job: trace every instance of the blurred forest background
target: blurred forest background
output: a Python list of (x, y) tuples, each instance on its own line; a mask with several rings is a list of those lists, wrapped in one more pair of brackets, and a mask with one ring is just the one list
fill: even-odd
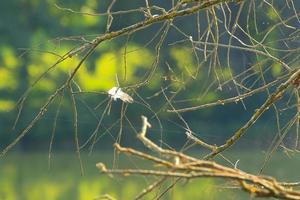
[[(46, 70), (55, 63), (58, 56), (106, 31), (106, 16), (94, 16), (71, 12), (66, 8), (85, 13), (105, 13), (110, 1), (83, 0), (79, 1), (54, 1), (22, 0), (3, 2), (0, 8), (1, 55), (0, 66), (1, 81), (0, 86), (0, 122), (1, 132), (0, 139), (2, 148), (15, 138), (13, 132), (17, 132), (27, 124), (43, 103), (70, 71), (70, 66), (74, 66), (80, 59), (75, 57), (59, 65), (58, 69), (52, 72), (38, 83), (25, 103), (24, 110), (15, 131), (11, 131), (17, 115), (16, 103), (29, 86)], [(137, 90), (139, 96), (148, 102), (154, 112), (164, 108), (165, 100), (162, 95), (152, 96), (163, 88), (170, 87), (175, 91), (180, 87), (185, 88), (175, 97), (181, 100), (178, 104), (186, 107), (215, 101), (219, 99), (236, 95), (237, 91), (233, 85), (225, 86), (221, 91), (216, 82), (211, 88), (209, 80), (215, 76), (208, 72), (209, 67), (202, 67), (194, 81), (188, 81), (197, 68), (197, 66), (204, 58), (200, 56), (196, 58), (191, 44), (186, 41), (186, 36), (174, 29), (170, 29), (161, 51), (161, 61), (154, 77), (147, 86)], [(123, 37), (101, 44), (91, 58), (86, 61), (83, 68), (77, 73), (76, 80), (82, 91), (93, 92), (105, 92), (116, 85), (116, 74), (118, 74), (121, 86), (124, 87), (142, 80), (145, 72), (153, 62), (155, 55), (155, 46), (158, 39), (154, 37), (160, 30), (163, 24), (157, 24), (128, 37)], [(266, 95), (256, 95), (242, 104), (229, 104), (225, 106), (218, 106), (184, 114), (184, 117), (195, 131), (212, 143), (217, 143), (221, 141), (253, 114), (248, 112), (262, 103)], [(19, 148), (26, 150), (39, 148), (46, 150), (50, 138), (57, 107), (53, 106), (47, 113), (43, 120), (21, 141)], [(93, 108), (109, 96), (105, 94), (91, 94), (79, 95), (80, 123), (80, 136), (82, 140), (87, 139), (97, 124), (97, 121), (87, 106)], [(228, 67), (224, 62), (216, 70), (222, 82), (228, 81), (233, 76), (251, 67), (262, 59), (250, 53), (233, 49), (230, 56), (232, 66)], [(71, 106), (65, 101), (57, 122), (57, 131), (54, 149), (71, 149), (69, 143), (73, 143), (71, 136), (73, 128)], [(274, 113), (268, 112), (259, 120), (251, 134), (251, 142), (246, 142), (240, 146), (246, 148), (255, 146), (265, 145), (265, 141), (260, 140), (261, 134), (265, 137), (272, 134), (276, 127)], [(174, 124), (176, 116), (161, 111), (159, 115), (162, 121), (164, 135), (170, 144), (180, 146), (184, 135), (184, 130)], [(269, 28), (279, 20), (273, 8), (266, 8), (266, 12), (257, 12), (259, 21), (255, 22), (259, 31), (254, 37), (261, 38)], [(116, 15), (111, 26), (111, 31), (120, 29), (144, 19), (143, 13), (130, 13), (122, 15)], [(127, 114), (133, 125), (139, 127), (140, 114), (148, 115), (149, 110), (142, 105), (143, 100), (131, 93), (139, 103), (130, 105)], [(190, 37), (197, 38), (197, 17), (191, 16), (173, 22)], [(112, 11), (136, 9), (144, 6), (144, 1), (134, 1), (130, 3), (123, 1), (117, 1)], [(120, 118), (121, 102), (113, 102), (114, 112), (104, 119), (107, 128)], [(282, 66), (275, 63), (266, 63), (271, 66), (265, 81), (271, 80), (281, 75)], [(285, 35), (278, 29), (270, 34), (265, 42), (274, 41)], [(111, 147), (110, 142), (114, 142), (108, 134), (104, 134), (101, 144), (94, 147)], [(124, 49), (126, 45), (129, 53), (126, 62), (127, 69), (126, 80), (124, 80)], [(153, 1), (153, 4), (169, 9), (171, 5), (169, 2)], [(220, 60), (226, 59), (226, 49), (219, 49)], [(240, 25), (246, 25), (246, 15), (239, 18)], [(124, 140), (132, 141), (133, 134), (127, 134)], [(223, 36), (220, 42), (224, 43), (228, 42), (229, 36)], [(237, 12), (239, 6), (232, 4), (232, 11)], [(280, 47), (280, 42), (269, 43), (275, 47)], [(99, 109), (94, 113), (102, 113), (105, 105)], [(248, 80), (250, 85), (258, 76), (251, 76), (252, 82)], [(237, 31), (237, 35), (243, 39), (244, 34)], [(207, 23), (203, 16), (202, 27)], [(158, 137), (160, 130), (153, 129)], [(184, 41), (178, 44), (173, 42)]]
[[(208, 67), (212, 60), (206, 61), (203, 53), (196, 53), (193, 41), (202, 40), (196, 28), (199, 24), (204, 31), (207, 26), (206, 12), (198, 14), (175, 19), (172, 26), (168, 31), (161, 46), (158, 67), (149, 83), (136, 89), (128, 87), (144, 80), (145, 74), (155, 62), (157, 44), (166, 29), (167, 24), (163, 22), (155, 24), (132, 34), (102, 43), (89, 58), (75, 76), (79, 131), (79, 140), (81, 145), (88, 141), (94, 131), (99, 119), (103, 116), (96, 143), (92, 147), (95, 152), (109, 150), (116, 141), (117, 135), (122, 127), (122, 144), (127, 145), (142, 146), (136, 139), (136, 131), (140, 130), (141, 124), (140, 115), (148, 116), (152, 124), (151, 135), (152, 139), (174, 148), (181, 148), (185, 143), (186, 138), (184, 126), (176, 114), (166, 111), (170, 108), (164, 95), (171, 96), (177, 94), (172, 101), (176, 107), (189, 107), (208, 103), (238, 95), (243, 89), (237, 89), (233, 77), (245, 71), (238, 79), (249, 88), (254, 88), (277, 79), (285, 73), (284, 67), (277, 62), (265, 61), (263, 56), (233, 48), (230, 53), (230, 62), (227, 62), (227, 48), (218, 49), (219, 62), (216, 68)], [(106, 13), (111, 1), (87, 0), (17, 0), (15, 1), (1, 1), (0, 9), (0, 148), (4, 149), (33, 118), (42, 105), (55, 90), (69, 75), (71, 70), (81, 59), (77, 55), (61, 63), (37, 83), (26, 100), (18, 121), (14, 128), (14, 123), (18, 115), (17, 102), (24, 93), (60, 56), (106, 32), (107, 28), (107, 16), (96, 13)], [(14, 168), (18, 159), (47, 167), (47, 154), (24, 157), (19, 152), (47, 152), (55, 123), (56, 127), (52, 151), (57, 152), (75, 152), (74, 140), (73, 113), (69, 95), (65, 93), (56, 122), (57, 107), (61, 103), (57, 100), (51, 105), (42, 119), (14, 148), (16, 153), (0, 162), (0, 168), (6, 175), (5, 183), (0, 181), (4, 189), (0, 189), (3, 199), (28, 199), (24, 185), (18, 185), (28, 177), (33, 182), (31, 168), (27, 163), (24, 169), (27, 175), (20, 178), (20, 168)], [(239, 102), (211, 107), (182, 114), (192, 130), (208, 143), (220, 144), (251, 117), (254, 110), (262, 104), (269, 93), (266, 91)], [(265, 150), (271, 142), (280, 123), (285, 124), (287, 118), (293, 111), (288, 109), (280, 115), (280, 122), (271, 108), (257, 122), (251, 129), (251, 134), (247, 134), (231, 151), (244, 151), (250, 160), (247, 150)], [(285, 1), (277, 1), (276, 9), (280, 10), (281, 19), (275, 9), (265, 4), (255, 6), (261, 11), (255, 13), (258, 20), (254, 21), (253, 14), (241, 15), (238, 20), (239, 25), (253, 33), (252, 37), (260, 41), (273, 26), (289, 16), (291, 11), (287, 9)], [(121, 87), (132, 96), (135, 102), (126, 106), (126, 121), (119, 123), (124, 105), (119, 101), (111, 101), (111, 111), (107, 112), (109, 102), (107, 92), (111, 88), (118, 85), (116, 75)], [(285, 52), (270, 49), (286, 48), (280, 39), (289, 34), (289, 29), (278, 28), (270, 32), (263, 42), (269, 46), (271, 54), (279, 58), (283, 57)], [(143, 20), (148, 16), (141, 12), (126, 12), (114, 16), (110, 31), (118, 30)], [(119, 1), (113, 5), (112, 12), (138, 9), (145, 6), (145, 1)], [(94, 193), (90, 191), (90, 179), (86, 178), (79, 186), (85, 195), (99, 193), (99, 188), (103, 186), (97, 179), (93, 180)], [(86, 197), (50, 196), (61, 189), (47, 182), (45, 188), (51, 192), (44, 199), (91, 199)], [(219, 43), (227, 44), (231, 41), (232, 45), (241, 46), (239, 42), (225, 34), (220, 36)], [(172, 6), (171, 1), (154, 1), (150, 3), (169, 10)], [(240, 4), (229, 4), (233, 22), (238, 14)], [(65, 169), (57, 164), (68, 158), (61, 155), (54, 157), (57, 171)], [(290, 56), (284, 60), (294, 66), (299, 63), (296, 57)], [(248, 42), (249, 38), (238, 29), (234, 35)], [(290, 134), (286, 139), (287, 146), (294, 146), (294, 135)], [(95, 161), (90, 164), (91, 170), (99, 157), (94, 156), (83, 159)], [(136, 190), (133, 181), (122, 192)], [(299, 23), (295, 19), (288, 22), (290, 26), (299, 27)], [(91, 150), (91, 145), (86, 145), (81, 147), (83, 152)], [(224, 14), (220, 8), (215, 10), (220, 18)], [(210, 180), (203, 180), (203, 184), (210, 188)], [(266, 68), (263, 71), (257, 63), (263, 63)], [(300, 7), (300, 2), (294, 1), (296, 9)], [(300, 45), (296, 36), (292, 43)], [(208, 189), (207, 199), (217, 199), (217, 196), (209, 197)], [(220, 27), (219, 33), (225, 32), (224, 27)], [(79, 173), (76, 165), (73, 175)], [(120, 191), (115, 189), (116, 196), (121, 195)], [(67, 189), (71, 182), (63, 183)], [(70, 168), (78, 163), (71, 161)], [(101, 191), (115, 190), (109, 187)], [(264, 74), (264, 79), (260, 78), (262, 70)], [(56, 177), (57, 183), (62, 177)], [(42, 198), (36, 193), (36, 199)], [(39, 161), (34, 160), (34, 156), (38, 157)], [(104, 155), (108, 161), (110, 156)]]

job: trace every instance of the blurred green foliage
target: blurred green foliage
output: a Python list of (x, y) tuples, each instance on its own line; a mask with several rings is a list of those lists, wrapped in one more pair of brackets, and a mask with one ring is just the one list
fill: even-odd
[[(80, 61), (82, 55), (76, 55), (57, 65), (38, 81), (26, 100), (16, 130), (11, 130), (17, 114), (17, 101), (32, 84), (64, 54), (101, 34), (105, 33), (107, 17), (103, 16), (76, 13), (104, 13), (110, 1), (88, 0), (73, 1), (69, 0), (20, 0), (18, 1), (2, 1), (0, 8), (0, 112), (0, 150), (16, 138), (16, 134), (30, 123), (34, 116), (52, 93), (69, 77), (70, 73)], [(136, 133), (140, 128), (140, 115), (152, 116), (151, 139), (158, 141), (162, 140), (172, 147), (182, 146), (186, 143), (185, 129), (176, 116), (166, 112), (167, 104), (162, 89), (167, 87), (170, 91), (167, 96), (172, 96), (180, 88), (180, 93), (173, 99), (179, 107), (194, 106), (215, 101), (238, 94), (234, 87), (218, 88), (218, 81), (225, 82), (241, 72), (245, 71), (248, 64), (243, 63), (243, 58), (252, 65), (260, 62), (265, 64), (265, 57), (233, 52), (233, 57), (230, 63), (220, 62), (218, 68), (212, 68), (209, 64), (199, 65), (207, 58), (201, 53), (196, 54), (191, 43), (183, 43), (169, 44), (182, 40), (182, 35), (172, 30), (161, 49), (158, 66), (153, 77), (147, 85), (134, 91), (128, 90), (136, 102), (127, 107), (118, 101), (113, 101), (109, 112), (105, 113), (98, 135), (96, 149), (111, 148), (121, 127), (123, 132), (122, 144), (142, 145), (136, 141)], [(78, 161), (74, 154), (54, 155), (50, 171), (47, 165), (47, 154), (13, 154), (0, 161), (0, 200), (28, 199), (32, 200), (77, 199), (92, 199), (102, 194), (107, 193), (119, 199), (130, 199), (154, 179), (130, 177), (112, 179), (105, 175), (101, 175), (95, 167), (97, 161), (111, 161), (112, 155), (103, 153), (87, 156), (84, 152), (83, 157), (86, 173), (84, 177), (80, 176)], [(131, 35), (103, 42), (82, 66), (76, 75), (72, 84), (76, 92), (84, 92), (75, 96), (79, 115), (79, 137), (81, 146), (87, 141), (94, 131), (108, 103), (107, 90), (117, 85), (117, 77), (122, 88), (144, 81), (147, 73), (155, 63), (157, 38), (153, 38), (163, 24), (157, 24), (146, 29)], [(267, 95), (263, 94), (244, 101), (247, 109), (241, 104), (231, 104), (183, 114), (184, 119), (189, 122), (190, 127), (206, 141), (213, 144), (222, 142), (251, 116), (251, 112), (261, 104)], [(198, 179), (190, 182), (177, 184), (168, 195), (167, 199), (240, 199), (247, 196), (223, 188), (223, 182), (210, 179)], [(57, 110), (60, 103), (58, 98), (49, 108), (46, 114), (41, 120), (20, 143), (15, 150), (48, 150)], [(270, 54), (280, 57), (276, 48), (280, 48), (279, 42), (275, 42), (282, 36), (278, 28), (270, 31), (269, 23), (274, 24), (281, 20), (273, 9), (269, 7), (265, 12), (257, 12), (258, 23), (250, 19), (249, 27), (252, 37), (258, 41), (262, 40), (268, 31), (268, 35), (262, 43), (268, 46)], [(53, 149), (74, 150), (73, 117), (69, 92), (65, 92), (61, 105), (56, 127)], [(255, 134), (247, 135), (238, 148), (266, 147), (265, 140), (260, 139), (263, 133), (266, 138), (275, 131), (275, 125), (269, 122), (275, 120), (272, 112), (266, 112), (263, 117), (251, 130)], [(110, 30), (118, 30), (126, 26), (131, 25), (145, 18), (142, 13), (116, 16)], [(195, 16), (172, 22), (193, 37), (197, 34)], [(250, 154), (237, 152), (236, 159), (240, 159), (244, 169), (256, 172), (257, 162), (250, 162), (251, 158), (258, 158), (262, 153)], [(125, 10), (145, 6), (143, 1), (120, 1), (114, 6), (114, 10)], [(280, 64), (269, 61), (270, 71), (265, 77), (267, 81), (282, 75), (283, 68)], [(281, 171), (271, 171), (270, 175), (281, 175), (281, 178), (295, 177), (298, 160), (292, 160), (291, 169), (286, 174)], [(130, 119), (110, 129), (121, 118), (121, 110), (126, 107), (126, 117)], [(277, 167), (283, 163), (281, 155), (271, 164)], [(171, 2), (157, 1), (162, 7), (168, 7)], [(245, 27), (246, 16), (241, 15), (241, 25)], [(226, 58), (226, 52), (219, 50), (221, 60)], [(253, 69), (259, 73), (262, 69), (259, 63)], [(146, 165), (145, 163), (135, 162), (136, 167)], [(151, 199), (158, 193), (153, 193), (147, 198)], [(221, 40), (228, 41), (226, 37), (222, 36)], [(93, 109), (101, 103), (100, 109)], [(233, 7), (233, 13), (238, 10)], [(259, 74), (252, 79), (258, 79)]]
[[(16, 103), (25, 91), (48, 69), (55, 63), (60, 56), (90, 40), (94, 39), (97, 35), (105, 32), (107, 17), (88, 14), (104, 13), (110, 1), (85, 0), (75, 1), (66, 0), (62, 1), (54, 0), (41, 1), (37, 0), (21, 0), (17, 1), (5, 1), (0, 8), (0, 31), (1, 35), (0, 60), (0, 111), (1, 147), (5, 146), (16, 137), (9, 132), (18, 132), (28, 124), (41, 106), (55, 90), (65, 80), (80, 61), (82, 55), (76, 55), (59, 64), (49, 71), (34, 87), (26, 101), (15, 131), (11, 129), (17, 114)], [(184, 130), (175, 125), (180, 123), (175, 115), (164, 112), (167, 108), (164, 96), (160, 90), (170, 86), (170, 96), (180, 88), (181, 90), (174, 100), (179, 107), (187, 107), (216, 101), (221, 98), (230, 97), (237, 94), (236, 89), (229, 87), (221, 91), (217, 87), (218, 83), (227, 81), (247, 67), (241, 67), (241, 54), (235, 54), (230, 66), (221, 62), (219, 68), (211, 68), (210, 64), (198, 65), (205, 59), (201, 52), (196, 55), (190, 43), (168, 44), (182, 39), (182, 34), (172, 31), (162, 47), (157, 69), (149, 84), (142, 88), (137, 89), (136, 93), (130, 91), (137, 103), (129, 105), (127, 109), (127, 114), (132, 123), (123, 124), (126, 131), (133, 125), (138, 131), (140, 122), (140, 115), (154, 116), (157, 111), (164, 129), (160, 131), (159, 121), (153, 117), (153, 134), (157, 139), (161, 132), (167, 133), (176, 130), (174, 134), (163, 135), (179, 147), (185, 137)], [(95, 106), (107, 99), (106, 91), (117, 84), (116, 75), (122, 87), (142, 82), (149, 70), (155, 63), (157, 38), (152, 38), (163, 24), (157, 24), (146, 29), (131, 35), (102, 43), (83, 65), (76, 75), (73, 84), (75, 91), (96, 92), (102, 92), (102, 94), (95, 94), (78, 95), (76, 99), (79, 113), (79, 131), (81, 141), (86, 140), (94, 130), (100, 117), (104, 111), (107, 102), (98, 110), (91, 112)], [(251, 115), (240, 103), (237, 107), (230, 105), (221, 109), (220, 106), (198, 112), (192, 112), (183, 115), (197, 133), (205, 133), (209, 142), (216, 143), (222, 141), (247, 119)], [(21, 148), (29, 149), (38, 147), (47, 148), (55, 117), (56, 110), (59, 104), (58, 99), (48, 110), (46, 115), (25, 139), (21, 141)], [(66, 91), (57, 124), (56, 144), (58, 148), (70, 148), (73, 138), (69, 136), (73, 132), (72, 115), (69, 96)], [(263, 19), (261, 24), (250, 21), (249, 29), (254, 39), (261, 40), (270, 28), (264, 23), (275, 23), (280, 20), (277, 13), (269, 7), (266, 13), (257, 13), (259, 19)], [(117, 30), (146, 18), (140, 13), (115, 16), (110, 30)], [(105, 115), (103, 122), (105, 126), (98, 132), (105, 133), (105, 128), (109, 127), (120, 118), (121, 102), (113, 102), (111, 115)], [(174, 21), (176, 25), (191, 35), (197, 34), (195, 27), (195, 17), (184, 18), (191, 23), (186, 23), (182, 20)], [(125, 10), (144, 6), (143, 2), (135, 1), (129, 4), (125, 1), (117, 1), (112, 10)], [(272, 48), (281, 48), (275, 41), (280, 36), (278, 28), (270, 32), (263, 43)], [(282, 66), (277, 63), (272, 63), (270, 80), (282, 74)], [(266, 95), (256, 96), (254, 100), (245, 102), (249, 108), (254, 108), (259, 106)], [(245, 55), (252, 64), (256, 62), (263, 62), (263, 57)], [(218, 136), (211, 128), (210, 124), (218, 124)], [(128, 133), (126, 141), (131, 142), (134, 134)], [(170, 6), (168, 2), (156, 2), (163, 7)], [(272, 50), (268, 51), (276, 57), (278, 52)], [(225, 58), (224, 52), (220, 52), (220, 59)], [(245, 16), (241, 16), (241, 24), (246, 20)], [(118, 126), (110, 131), (118, 133)], [(265, 125), (263, 120), (257, 127)], [(255, 70), (261, 70), (259, 64)], [(112, 140), (107, 137), (103, 137), (104, 140)], [(201, 23), (206, 24), (205, 19)], [(208, 87), (214, 86), (208, 91)]]

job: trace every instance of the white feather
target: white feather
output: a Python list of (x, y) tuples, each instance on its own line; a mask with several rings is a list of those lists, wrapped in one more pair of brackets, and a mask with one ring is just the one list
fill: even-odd
[(109, 96), (115, 101), (118, 99), (120, 99), (124, 102), (129, 103), (133, 103), (133, 98), (129, 95), (127, 93), (123, 92), (121, 88), (117, 87), (115, 87), (111, 88), (108, 92)]

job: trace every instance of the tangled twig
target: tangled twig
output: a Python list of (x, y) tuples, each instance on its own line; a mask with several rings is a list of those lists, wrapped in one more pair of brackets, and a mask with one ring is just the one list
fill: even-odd
[(165, 159), (160, 158), (131, 148), (123, 147), (118, 144), (114, 145), (117, 151), (123, 153), (154, 162), (157, 165), (162, 166), (158, 169), (107, 169), (104, 163), (97, 163), (97, 167), (102, 173), (109, 174), (132, 175), (141, 175), (163, 177), (163, 178), (150, 185), (139, 195), (137, 197), (145, 195), (153, 190), (153, 188), (162, 183), (165, 179), (172, 178), (194, 179), (204, 177), (220, 178), (233, 180), (239, 184), (240, 188), (257, 197), (272, 197), (284, 199), (300, 199), (300, 191), (294, 191), (292, 187), (299, 185), (294, 183), (281, 183), (270, 177), (250, 174), (236, 168), (232, 168), (224, 166), (212, 161), (202, 160), (174, 150), (164, 149), (158, 146), (146, 137), (147, 128), (151, 126), (146, 117), (142, 116), (143, 124), (141, 132), (138, 135), (138, 139), (142, 141), (146, 147), (153, 151), (162, 155)]

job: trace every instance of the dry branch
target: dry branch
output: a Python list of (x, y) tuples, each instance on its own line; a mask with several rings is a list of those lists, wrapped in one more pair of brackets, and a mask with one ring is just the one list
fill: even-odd
[(246, 132), (266, 110), (267, 110), (276, 102), (283, 97), (284, 92), (288, 89), (289, 86), (293, 84), (294, 81), (298, 78), (300, 74), (300, 70), (298, 69), (299, 70), (294, 70), (291, 74), (289, 79), (285, 82), (280, 85), (273, 94), (272, 93), (262, 106), (258, 109), (257, 108), (255, 112), (252, 116), (242, 127), (235, 132), (233, 136), (228, 139), (223, 145), (219, 146), (213, 151), (208, 155), (204, 159), (209, 159), (215, 156), (223, 151), (227, 149), (238, 141)]
[[(236, 2), (231, 0), (215, 0), (211, 1), (207, 1), (182, 10), (172, 9), (167, 12), (163, 12), (161, 15), (149, 17), (142, 21), (127, 27), (121, 29), (117, 31), (112, 31), (98, 36), (91, 41), (89, 41), (77, 48), (71, 50), (62, 56), (50, 67), (32, 84), (22, 96), (18, 103), (19, 108), (18, 115), (15, 122), (14, 127), (15, 127), (18, 121), (22, 111), (24, 103), (27, 97), (32, 89), (45, 75), (55, 68), (58, 64), (63, 62), (67, 59), (86, 51), (79, 63), (75, 67), (71, 72), (70, 77), (59, 87), (56, 90), (40, 108), (39, 112), (35, 116), (31, 122), (21, 131), (19, 133), (16, 139), (4, 148), (0, 153), (0, 158), (2, 157), (22, 139), (36, 124), (43, 116), (49, 107), (57, 97), (59, 94), (64, 92), (69, 87), (71, 82), (74, 78), (80, 68), (87, 59), (102, 42), (110, 40), (118, 37), (124, 35), (135, 32), (139, 30), (144, 29), (153, 24), (174, 19), (175, 18), (190, 15), (195, 13), (201, 10), (210, 8), (215, 5), (228, 2)], [(142, 83), (137, 85), (145, 84), (149, 80), (147, 79)], [(72, 11), (71, 8), (67, 10)], [(109, 16), (112, 14), (108, 12)], [(61, 7), (55, 5), (59, 8)]]
[[(83, 171), (80, 155), (80, 148), (78, 138), (78, 120), (77, 105), (75, 97), (76, 92), (72, 90), (71, 84), (78, 71), (87, 59), (102, 42), (114, 39), (121, 36), (128, 35), (127, 43), (131, 34), (157, 23), (164, 23), (159, 40), (155, 48), (156, 52), (155, 60), (149, 72), (141, 82), (133, 86), (138, 87), (149, 82), (155, 71), (160, 61), (160, 51), (170, 28), (173, 27), (188, 39), (191, 43), (194, 51), (204, 51), (204, 60), (211, 59), (210, 64), (215, 72), (218, 61), (218, 48), (228, 48), (228, 66), (230, 66), (229, 58), (230, 50), (234, 49), (249, 52), (263, 56), (282, 65), (290, 73), (256, 89), (249, 89), (247, 93), (240, 94), (238, 87), (246, 87), (242, 84), (236, 82), (234, 77), (229, 81), (233, 81), (238, 93), (237, 96), (207, 104), (188, 108), (176, 109), (171, 104), (175, 94), (169, 100), (162, 88), (162, 92), (173, 109), (169, 112), (179, 113), (229, 103), (240, 101), (259, 92), (265, 91), (269, 92), (269, 88), (286, 80), (266, 99), (265, 103), (255, 110), (251, 118), (240, 128), (222, 145), (218, 146), (207, 144), (187, 131), (187, 136), (197, 144), (209, 148), (212, 152), (202, 159), (194, 157), (182, 152), (161, 147), (147, 137), (147, 129), (151, 127), (146, 117), (142, 116), (143, 124), (142, 129), (136, 137), (154, 154), (142, 152), (132, 148), (122, 147), (118, 142), (114, 145), (117, 152), (125, 153), (154, 163), (155, 169), (108, 169), (102, 162), (96, 165), (104, 174), (144, 175), (161, 177), (136, 196), (138, 200), (152, 191), (166, 180), (173, 177), (177, 180), (205, 177), (228, 179), (235, 181), (244, 190), (258, 197), (272, 197), (286, 199), (300, 199), (300, 192), (292, 189), (300, 184), (298, 183), (279, 182), (272, 178), (250, 174), (238, 169), (225, 166), (212, 161), (208, 161), (235, 144), (259, 118), (267, 110), (283, 97), (286, 91), (292, 86), (297, 90), (300, 84), (300, 69), (291, 70), (290, 66), (284, 62), (285, 58), (278, 58), (270, 54), (269, 51), (275, 51), (282, 52), (286, 51), (297, 52), (297, 49), (279, 49), (263, 44), (274, 29), (281, 25), (293, 29), (287, 22), (298, 17), (297, 13), (292, 17), (284, 20), (279, 17), (279, 22), (274, 27), (269, 29), (261, 41), (257, 41), (237, 24), (240, 14), (235, 20), (233, 30), (229, 30), (225, 16), (223, 22), (226, 30), (230, 37), (229, 45), (219, 43), (220, 33), (218, 16), (214, 8), (223, 9), (222, 3), (234, 2), (243, 4), (242, 0), (212, 0), (208, 1), (186, 0), (179, 1), (173, 8), (168, 11), (156, 6), (152, 6), (145, 0), (146, 7), (132, 10), (112, 12), (112, 8), (117, 0), (113, 0), (107, 9), (107, 13), (98, 15), (107, 15), (106, 33), (96, 36), (92, 41), (86, 41), (83, 45), (71, 50), (62, 56), (55, 54), (60, 58), (42, 74), (28, 89), (20, 99), (19, 104), (19, 111), (15, 122), (16, 126), (25, 101), (30, 91), (45, 75), (51, 71), (60, 63), (76, 55), (84, 53), (82, 59), (72, 70), (69, 77), (56, 90), (41, 107), (31, 122), (21, 131), (15, 140), (0, 152), (1, 158), (26, 135), (46, 113), (48, 108), (58, 96), (62, 96), (65, 91), (69, 90), (72, 102), (76, 152), (79, 158), (80, 166)], [(208, 10), (208, 25), (206, 32), (201, 36), (199, 27), (198, 41), (183, 32), (172, 23), (174, 19), (196, 13), (201, 10)], [(135, 12), (144, 12), (146, 18), (142, 21), (116, 31), (110, 31), (114, 15)], [(251, 45), (246, 44), (234, 34), (238, 29), (251, 39)], [(93, 138), (92, 148), (97, 140), (97, 134), (105, 113), (104, 111), (96, 129), (88, 141)], [(234, 37), (242, 46), (233, 46), (231, 41)], [(109, 194), (98, 198), (114, 199)], [(57, 6), (57, 8), (80, 14), (74, 11)], [(217, 82), (221, 85), (217, 72), (216, 74)], [(152, 16), (152, 10), (160, 13)], [(200, 60), (195, 52), (199, 66)], [(126, 46), (124, 57), (126, 59)], [(199, 45), (204, 45), (203, 50)], [(196, 75), (190, 75), (195, 79)], [(239, 11), (243, 10), (241, 5)], [(268, 1), (263, 2), (269, 5)], [(105, 110), (109, 109), (109, 104)], [(120, 133), (122, 132), (122, 123)], [(122, 112), (121, 122), (123, 117)]]
[[(257, 197), (271, 197), (285, 199), (300, 199), (300, 191), (293, 191), (293, 186), (297, 186), (297, 183), (281, 183), (270, 177), (253, 175), (238, 169), (224, 166), (211, 161), (202, 160), (174, 150), (163, 149), (159, 147), (153, 142), (147, 138), (146, 134), (147, 128), (151, 126), (146, 117), (142, 116), (143, 123), (142, 130), (138, 135), (138, 138), (150, 149), (161, 154), (169, 160), (164, 160), (151, 155), (148, 153), (144, 153), (131, 148), (122, 147), (118, 144), (115, 144), (117, 151), (139, 157), (139, 158), (151, 161), (165, 168), (155, 169), (107, 169), (104, 163), (97, 163), (96, 167), (103, 173), (107, 174), (132, 175), (154, 176), (163, 178), (151, 184), (136, 197), (144, 196), (151, 191), (166, 179), (174, 177), (176, 178), (191, 179), (206, 177), (228, 179), (232, 180), (239, 184), (240, 188)], [(179, 162), (172, 162), (172, 158), (179, 158)]]

